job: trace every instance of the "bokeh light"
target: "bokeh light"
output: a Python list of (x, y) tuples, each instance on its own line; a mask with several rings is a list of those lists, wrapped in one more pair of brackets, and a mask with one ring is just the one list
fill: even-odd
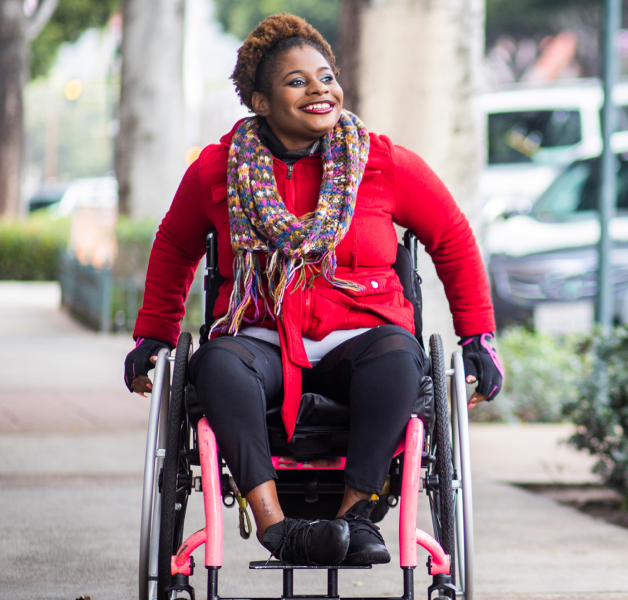
[(80, 96), (83, 90), (83, 86), (82, 82), (78, 79), (73, 79), (66, 84), (64, 92), (67, 99), (71, 101), (77, 100)]
[(188, 167), (199, 157), (201, 150), (202, 152), (202, 147), (198, 146), (192, 146), (186, 151), (185, 156), (185, 162)]

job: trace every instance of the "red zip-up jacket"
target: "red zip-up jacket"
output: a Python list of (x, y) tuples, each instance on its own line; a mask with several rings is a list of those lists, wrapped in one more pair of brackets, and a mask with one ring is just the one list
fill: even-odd
[[(285, 294), (281, 320), (267, 319), (259, 325), (278, 330), (281, 342), (285, 393), (282, 412), (289, 439), (294, 431), (301, 393), (300, 367), (310, 367), (303, 345), (302, 335), (318, 341), (336, 330), (372, 327), (388, 323), (398, 324), (414, 334), (413, 308), (403, 296), (402, 286), (392, 267), (396, 259), (397, 237), (393, 223), (413, 230), (430, 255), (445, 289), (457, 335), (468, 336), (495, 330), (493, 310), (483, 263), (469, 223), (441, 181), (420, 157), (405, 148), (393, 145), (388, 138), (371, 133), (369, 158), (357, 196), (354, 218), (345, 237), (336, 248), (337, 277), (358, 282), (364, 289), (358, 292), (334, 287), (321, 276), (315, 279), (313, 288)], [(218, 264), (221, 275), (227, 279), (220, 289), (214, 312), (216, 318), (226, 314), (233, 283), (233, 253), (230, 243), (226, 179), (228, 150), (237, 125), (217, 143), (206, 147), (185, 174), (169, 210), (159, 228), (149, 261), (143, 306), (139, 312), (133, 337), (155, 338), (176, 346), (184, 311), (184, 304), (198, 264), (205, 252), (205, 234), (212, 226), (218, 231)], [(319, 154), (300, 159), (291, 167), (274, 158), (274, 172), (279, 192), (289, 211), (298, 216), (316, 210), (323, 171)], [(249, 306), (248, 316), (253, 316), (254, 308)]]

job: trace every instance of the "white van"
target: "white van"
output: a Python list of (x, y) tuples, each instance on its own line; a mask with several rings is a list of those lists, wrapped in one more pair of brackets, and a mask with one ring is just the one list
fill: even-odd
[[(577, 159), (593, 157), (600, 154), (602, 147), (600, 113), (603, 103), (603, 92), (599, 80), (585, 79), (560, 82), (542, 87), (520, 84), (482, 95), (480, 99), (480, 106), (487, 119), (487, 165), (480, 178), (480, 191), (483, 205), (482, 219), (485, 223), (506, 212), (527, 212), (535, 199), (546, 189), (562, 169)], [(620, 83), (615, 87), (613, 98), (619, 109), (619, 131), (628, 131), (628, 83)]]

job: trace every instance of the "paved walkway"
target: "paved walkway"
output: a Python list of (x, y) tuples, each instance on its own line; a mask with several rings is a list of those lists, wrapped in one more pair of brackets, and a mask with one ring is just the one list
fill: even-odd
[[(73, 599), (87, 594), (94, 600), (125, 600), (135, 598), (142, 475), (148, 400), (128, 393), (122, 383), (122, 361), (131, 344), (129, 337), (103, 336), (86, 331), (58, 310), (58, 289), (52, 284), (0, 284), (0, 497), (0, 600)], [(512, 486), (506, 482), (591, 482), (590, 460), (559, 442), (569, 436), (569, 425), (474, 425), (471, 432), (474, 469), (476, 548), (476, 588), (480, 600), (511, 598), (519, 600), (628, 600), (628, 532)], [(250, 573), (246, 567), (249, 560), (266, 558), (266, 552), (254, 541), (238, 538), (236, 510), (225, 510), (225, 564), (220, 574), (220, 594), (241, 597), (279, 595), (281, 577), (275, 573)], [(393, 510), (381, 525), (394, 559), (391, 565), (341, 575), (341, 594), (357, 596), (395, 595), (401, 592), (397, 547), (397, 513)], [(319, 573), (297, 573), (295, 593), (324, 592), (323, 576)], [(203, 526), (200, 496), (192, 497), (187, 525), (189, 533)], [(421, 565), (417, 570), (417, 598), (422, 597), (430, 579)], [(429, 512), (422, 496), (419, 523), (429, 531)], [(199, 568), (195, 577), (200, 599), (204, 597), (204, 569)], [(197, 553), (197, 563), (202, 564), (202, 551)], [(427, 558), (421, 552), (419, 566)]]

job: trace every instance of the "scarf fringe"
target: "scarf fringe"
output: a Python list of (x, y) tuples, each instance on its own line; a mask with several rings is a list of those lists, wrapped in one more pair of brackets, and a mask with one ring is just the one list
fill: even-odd
[[(218, 329), (222, 333), (236, 335), (240, 328), (243, 321), (253, 323), (260, 320), (259, 298), (263, 300), (264, 312), (263, 320), (269, 315), (274, 321), (275, 317), (269, 307), (263, 289), (261, 267), (257, 255), (250, 251), (236, 253), (233, 267), (235, 278), (229, 306), (227, 313), (211, 325), (209, 336)], [(255, 308), (255, 313), (252, 319), (244, 316), (251, 302)]]

